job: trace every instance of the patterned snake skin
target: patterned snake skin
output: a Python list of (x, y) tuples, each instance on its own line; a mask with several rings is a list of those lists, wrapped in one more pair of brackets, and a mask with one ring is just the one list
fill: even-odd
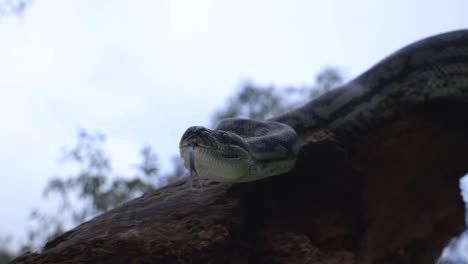
[(247, 182), (287, 172), (294, 167), (297, 155), (302, 145), (301, 140), (320, 130), (326, 130), (339, 138), (365, 131), (372, 124), (382, 119), (386, 113), (409, 108), (439, 99), (458, 101), (468, 101), (468, 30), (460, 30), (430, 37), (411, 44), (390, 55), (361, 75), (340, 87), (325, 94), (297, 109), (267, 121), (234, 118), (222, 120), (213, 130), (198, 126), (188, 128), (181, 138), (180, 150), (185, 166), (198, 176), (222, 182)]

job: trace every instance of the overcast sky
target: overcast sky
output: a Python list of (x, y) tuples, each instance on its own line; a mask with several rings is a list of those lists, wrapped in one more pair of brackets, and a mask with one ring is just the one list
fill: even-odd
[(223, 106), (227, 97), (237, 89), (242, 80), (249, 79), (258, 84), (273, 84), (279, 86), (312, 84), (316, 73), (326, 65), (340, 66), (347, 78), (352, 78), (395, 50), (418, 39), (446, 31), (468, 27), (468, 0), (370, 1), (305, 1), (242, 0), (230, 1), (179, 1), (175, 0), (159, 1), (91, 1), (35, 0), (22, 17), (0, 17), (0, 235), (13, 235), (16, 243), (23, 241), (29, 213), (33, 207), (48, 207), (42, 197), (42, 192), (49, 178), (60, 173), (61, 167), (57, 162), (62, 147), (74, 145), (78, 129), (82, 128), (106, 134), (114, 168), (118, 171), (127, 172), (138, 159), (138, 152), (144, 144), (151, 144), (158, 153), (163, 171), (170, 170), (170, 158), (178, 154), (178, 141), (185, 129), (192, 125), (208, 125), (213, 110)]

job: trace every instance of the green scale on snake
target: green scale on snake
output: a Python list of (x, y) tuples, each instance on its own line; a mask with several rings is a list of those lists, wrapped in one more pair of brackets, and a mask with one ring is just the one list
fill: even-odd
[(368, 126), (382, 119), (385, 113), (416, 106), (440, 99), (468, 102), (468, 30), (459, 30), (434, 36), (418, 41), (399, 50), (384, 59), (356, 78), (333, 90), (290, 112), (266, 121), (234, 118), (222, 120), (213, 130), (199, 126), (189, 127), (180, 140), (180, 152), (186, 167), (200, 177), (222, 182), (248, 182), (288, 172), (293, 168), (303, 139), (320, 130), (326, 130), (339, 138), (361, 131), (365, 131)]

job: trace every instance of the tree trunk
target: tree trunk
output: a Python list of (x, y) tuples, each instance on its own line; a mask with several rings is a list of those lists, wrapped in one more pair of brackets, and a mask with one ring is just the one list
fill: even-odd
[(459, 189), (459, 178), (468, 171), (468, 105), (440, 102), (410, 112), (400, 113), (388, 113), (388, 118), (351, 142), (339, 142), (325, 132), (314, 134), (301, 151), (296, 168), (290, 173), (251, 183), (227, 184), (192, 178), (185, 179), (123, 204), (67, 232), (46, 244), (42, 252), (23, 254), (12, 263), (342, 263), (434, 263), (449, 239), (464, 229), (464, 208)]

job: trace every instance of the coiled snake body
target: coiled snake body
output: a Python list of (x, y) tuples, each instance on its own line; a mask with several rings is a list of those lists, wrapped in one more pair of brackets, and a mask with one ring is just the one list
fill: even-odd
[(182, 136), (179, 147), (185, 166), (199, 176), (222, 182), (247, 182), (287, 172), (294, 167), (297, 155), (302, 145), (302, 140), (320, 130), (326, 130), (339, 138), (366, 129), (370, 125), (382, 119), (386, 113), (419, 105), (440, 99), (459, 101), (468, 101), (468, 30), (459, 30), (430, 37), (411, 44), (392, 54), (356, 78), (295, 110), (269, 120), (263, 121), (236, 118), (222, 120), (213, 130), (198, 126), (190, 127)]

